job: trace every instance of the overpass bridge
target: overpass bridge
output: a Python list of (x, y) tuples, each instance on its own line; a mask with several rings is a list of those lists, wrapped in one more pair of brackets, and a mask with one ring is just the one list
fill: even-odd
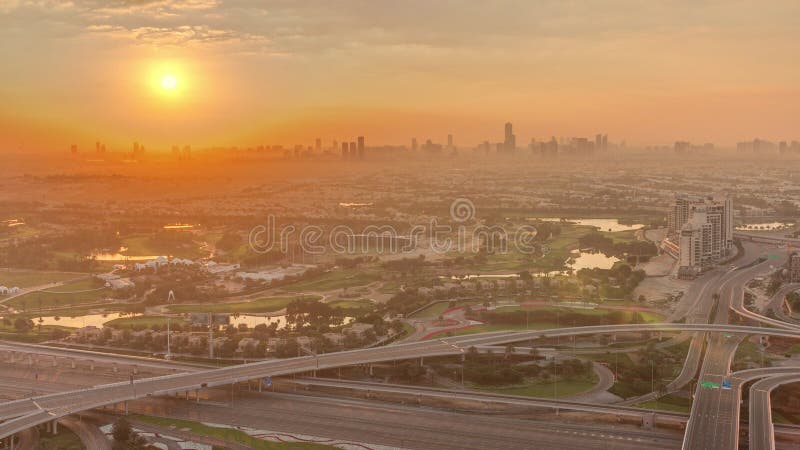
[(398, 360), (463, 354), (467, 348), (474, 346), (497, 345), (554, 337), (631, 332), (708, 332), (766, 335), (800, 339), (800, 333), (794, 330), (778, 329), (720, 324), (625, 324), (528, 331), (486, 333), (405, 344), (253, 363), (216, 369), (176, 374), (97, 386), (89, 388), (41, 396), (0, 404), (0, 420), (7, 420), (0, 425), (0, 438), (8, 437), (34, 426), (55, 421), (59, 418), (89, 409), (155, 396), (192, 391), (273, 376), (312, 372), (323, 369)]

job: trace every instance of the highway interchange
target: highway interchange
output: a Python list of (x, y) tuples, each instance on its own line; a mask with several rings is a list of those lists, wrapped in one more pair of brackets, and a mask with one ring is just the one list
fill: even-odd
[[(731, 380), (731, 389), (708, 389), (698, 384), (683, 442), (684, 449), (721, 449), (738, 448), (739, 432), (739, 406), (742, 386), (747, 382), (760, 379), (751, 387), (750, 406), (750, 448), (774, 448), (774, 435), (770, 412), (769, 392), (781, 384), (798, 381), (799, 371), (793, 367), (776, 367), (730, 374), (731, 361), (740, 343), (749, 335), (766, 335), (800, 339), (800, 327), (764, 317), (745, 309), (743, 304), (744, 284), (781, 260), (768, 260), (738, 269), (718, 269), (704, 276), (689, 289), (670, 320), (683, 320), (687, 323), (612, 325), (516, 332), (485, 333), (376, 348), (261, 362), (210, 370), (191, 365), (175, 366), (170, 362), (141, 359), (134, 364), (155, 369), (178, 369), (178, 373), (37, 396), (0, 404), (0, 437), (6, 437), (43, 423), (93, 408), (167, 394), (194, 391), (274, 376), (313, 372), (322, 369), (361, 364), (459, 354), (469, 347), (500, 345), (553, 337), (631, 332), (680, 332), (692, 340), (682, 372), (669, 386), (667, 390), (676, 390), (690, 382), (700, 368), (699, 380), (721, 384)], [(614, 405), (572, 404), (542, 400), (541, 407), (558, 403), (560, 409), (590, 412), (608, 412)], [(550, 436), (553, 440), (542, 440), (542, 448), (557, 448), (569, 439), (577, 445), (583, 429), (573, 436)], [(28, 350), (54, 357), (76, 357), (74, 350), (33, 347)], [(747, 320), (770, 324), (772, 328), (728, 324), (730, 310)], [(754, 252), (764, 252), (765, 245), (746, 244), (748, 263)], [(648, 448), (674, 448), (676, 443), (648, 442)], [(24, 351), (19, 345), (10, 343), (1, 345), (0, 349)], [(93, 358), (118, 361), (117, 356), (102, 356), (89, 352)], [(632, 442), (623, 437), (620, 442)]]

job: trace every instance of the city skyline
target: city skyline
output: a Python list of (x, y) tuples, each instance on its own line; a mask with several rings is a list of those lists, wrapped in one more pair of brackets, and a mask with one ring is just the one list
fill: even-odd
[(85, 149), (100, 139), (110, 147), (126, 147), (135, 140), (163, 150), (183, 141), (197, 146), (223, 146), (254, 142), (314, 143), (314, 138), (368, 135), (371, 142), (385, 144), (407, 143), (411, 137), (445, 142), (446, 134), (453, 134), (461, 144), (475, 145), (495, 135), (498, 121), (512, 121), (517, 129), (518, 146), (535, 136), (592, 136), (601, 131), (633, 145), (666, 144), (679, 140), (728, 146), (758, 137), (779, 141), (798, 139), (793, 119), (800, 110), (800, 96), (795, 81), (800, 75), (794, 56), (799, 32), (790, 19), (799, 12), (796, 2), (751, 3), (675, 2), (668, 4), (587, 3), (578, 7), (557, 2), (459, 2), (443, 5), (420, 2), (412, 6), (347, 2), (333, 8), (325, 2), (283, 3), (154, 0), (145, 2), (13, 2), (0, 7), (0, 33), (5, 43), (0, 54), (9, 64), (0, 69), (0, 95), (4, 100), (0, 113), (0, 151), (60, 151), (73, 142)]

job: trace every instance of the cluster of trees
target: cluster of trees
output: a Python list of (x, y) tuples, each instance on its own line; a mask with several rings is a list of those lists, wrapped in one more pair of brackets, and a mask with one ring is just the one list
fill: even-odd
[(421, 254), (417, 257), (413, 258), (401, 258), (387, 261), (383, 263), (383, 267), (388, 270), (391, 270), (403, 273), (418, 273), (431, 263), (425, 262), (425, 256)]
[(630, 313), (623, 311), (611, 311), (606, 314), (584, 314), (568, 309), (536, 309), (529, 312), (515, 311), (504, 312), (496, 310), (482, 310), (474, 311), (468, 308), (466, 314), (466, 318), (491, 324), (522, 325), (529, 323), (557, 323), (581, 326), (606, 325), (633, 323), (645, 323), (641, 313), (635, 312)]
[(143, 450), (148, 448), (147, 440), (134, 431), (130, 423), (124, 418), (120, 418), (112, 425), (112, 436), (113, 440), (112, 447), (113, 450)]
[(617, 264), (610, 269), (601, 269), (597, 268), (591, 269), (584, 268), (577, 272), (578, 279), (585, 285), (592, 285), (598, 288), (597, 292), (600, 297), (611, 298), (628, 298), (633, 291), (646, 277), (646, 273), (642, 270), (634, 270), (627, 264)]
[(605, 236), (601, 233), (597, 232), (592, 232), (578, 238), (578, 241), (581, 248), (593, 248), (605, 254), (620, 257), (630, 256), (643, 257), (650, 257), (658, 254), (658, 248), (654, 243), (647, 241), (615, 242), (612, 238)]
[[(557, 363), (552, 361), (544, 362), (539, 359), (534, 348), (532, 357), (517, 356), (513, 355), (513, 346), (508, 346), (505, 353), (496, 354), (490, 353), (479, 354), (474, 347), (470, 348), (465, 356), (464, 367), (464, 379), (472, 383), (485, 386), (499, 386), (520, 384), (527, 381), (532, 382), (541, 382), (551, 380), (557, 377), (560, 380), (572, 380), (591, 376), (592, 370), (592, 362), (575, 359), (562, 360)], [(460, 375), (454, 364), (437, 364), (434, 368), (438, 374), (449, 377), (456, 380)]]

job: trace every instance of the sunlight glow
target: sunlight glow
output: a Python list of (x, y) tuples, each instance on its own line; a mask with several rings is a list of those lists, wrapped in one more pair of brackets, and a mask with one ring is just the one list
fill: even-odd
[(168, 90), (174, 90), (177, 86), (178, 82), (176, 77), (173, 75), (166, 75), (162, 77), (161, 81), (161, 85), (163, 89)]

